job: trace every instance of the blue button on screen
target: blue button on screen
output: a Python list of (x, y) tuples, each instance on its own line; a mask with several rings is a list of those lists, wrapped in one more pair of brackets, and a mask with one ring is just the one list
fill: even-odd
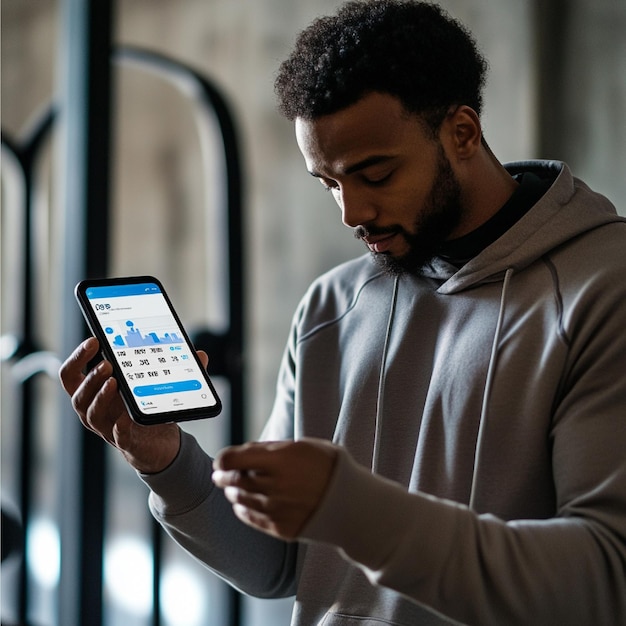
[(197, 390), (201, 388), (201, 383), (197, 380), (190, 380), (188, 381), (176, 382), (151, 385), (138, 386), (133, 389), (134, 394), (140, 397), (173, 393)]

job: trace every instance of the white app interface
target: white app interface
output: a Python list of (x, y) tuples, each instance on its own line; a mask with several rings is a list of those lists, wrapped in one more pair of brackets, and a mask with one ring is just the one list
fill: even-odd
[(87, 288), (86, 295), (108, 340), (117, 361), (141, 411), (147, 414), (161, 412), (185, 410), (216, 405), (216, 399), (206, 382), (189, 348), (184, 340), (180, 328), (171, 313), (158, 285), (154, 283), (137, 284)]

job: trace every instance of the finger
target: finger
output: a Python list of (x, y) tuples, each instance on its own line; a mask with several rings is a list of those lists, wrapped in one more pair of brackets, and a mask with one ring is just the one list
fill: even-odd
[(95, 395), (86, 412), (84, 422), (87, 427), (102, 437), (108, 442), (114, 445), (116, 444), (113, 432), (115, 425), (125, 413), (125, 409), (117, 390), (117, 381), (113, 378), (109, 377)]
[(258, 519), (262, 519), (271, 520), (274, 524), (273, 517), (275, 511), (271, 500), (257, 494), (253, 494), (249, 493), (244, 490), (231, 487), (227, 487), (224, 491), (225, 496), (233, 505), (233, 509), (241, 511), (246, 510), (248, 518), (253, 515)]
[(271, 500), (262, 494), (250, 492), (236, 487), (229, 486), (224, 489), (225, 497), (233, 504), (239, 504), (260, 512), (269, 513), (272, 508)]
[(293, 541), (297, 535), (291, 528), (275, 522), (272, 517), (252, 508), (247, 507), (242, 504), (233, 504), (233, 512), (241, 521), (250, 526), (282, 540), (287, 541)]
[(276, 465), (281, 463), (275, 452), (291, 444), (293, 442), (254, 442), (245, 444), (238, 446), (232, 446), (221, 451), (217, 456), (214, 462), (214, 467), (219, 470), (230, 470), (255, 471), (261, 474), (271, 472)]
[(216, 486), (225, 489), (231, 487), (245, 490), (256, 493), (269, 494), (272, 483), (272, 479), (269, 475), (260, 473), (256, 471), (246, 471), (230, 470), (226, 471), (222, 470), (215, 470), (212, 475), (212, 479)]
[(82, 374), (82, 381), (72, 396), (72, 406), (79, 416), (84, 417), (89, 407), (97, 394), (112, 374), (112, 365), (106, 361), (101, 361), (98, 365), (91, 370), (86, 376)]
[(203, 351), (198, 349), (197, 354), (204, 368), (206, 369), (208, 365), (209, 359), (208, 355)]
[(59, 371), (59, 376), (63, 387), (69, 395), (73, 395), (85, 378), (83, 371), (89, 362), (95, 357), (98, 352), (99, 346), (98, 341), (92, 337), (80, 344), (62, 365)]
[(246, 524), (264, 532), (277, 536), (275, 526), (268, 517), (262, 513), (253, 509), (251, 509), (241, 504), (233, 504), (233, 511), (240, 520)]

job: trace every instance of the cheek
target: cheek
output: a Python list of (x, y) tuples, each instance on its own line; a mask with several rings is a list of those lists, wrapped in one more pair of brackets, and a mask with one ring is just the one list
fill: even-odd
[(387, 213), (400, 225), (406, 230), (411, 231), (423, 212), (427, 203), (428, 190), (414, 185), (401, 190), (394, 194), (390, 194), (386, 196), (384, 201), (387, 208)]

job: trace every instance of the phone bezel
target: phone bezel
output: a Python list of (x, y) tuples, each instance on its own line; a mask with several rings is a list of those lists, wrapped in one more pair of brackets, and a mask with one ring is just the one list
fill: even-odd
[[(215, 417), (221, 413), (222, 403), (208, 374), (198, 357), (195, 349), (162, 283), (153, 275), (107, 278), (87, 279), (80, 282), (75, 286), (74, 294), (91, 333), (99, 340), (101, 354), (113, 367), (113, 375), (117, 382), (119, 391), (129, 414), (134, 421), (143, 425), (148, 425), (195, 420)], [(177, 323), (184, 339), (190, 348), (191, 353), (199, 368), (216, 401), (215, 405), (185, 409), (147, 414), (143, 413), (137, 405), (131, 389), (121, 369), (116, 360), (108, 340), (98, 321), (94, 311), (86, 295), (86, 290), (92, 287), (106, 287), (124, 285), (142, 284), (143, 283), (153, 283), (158, 286), (173, 317)]]

